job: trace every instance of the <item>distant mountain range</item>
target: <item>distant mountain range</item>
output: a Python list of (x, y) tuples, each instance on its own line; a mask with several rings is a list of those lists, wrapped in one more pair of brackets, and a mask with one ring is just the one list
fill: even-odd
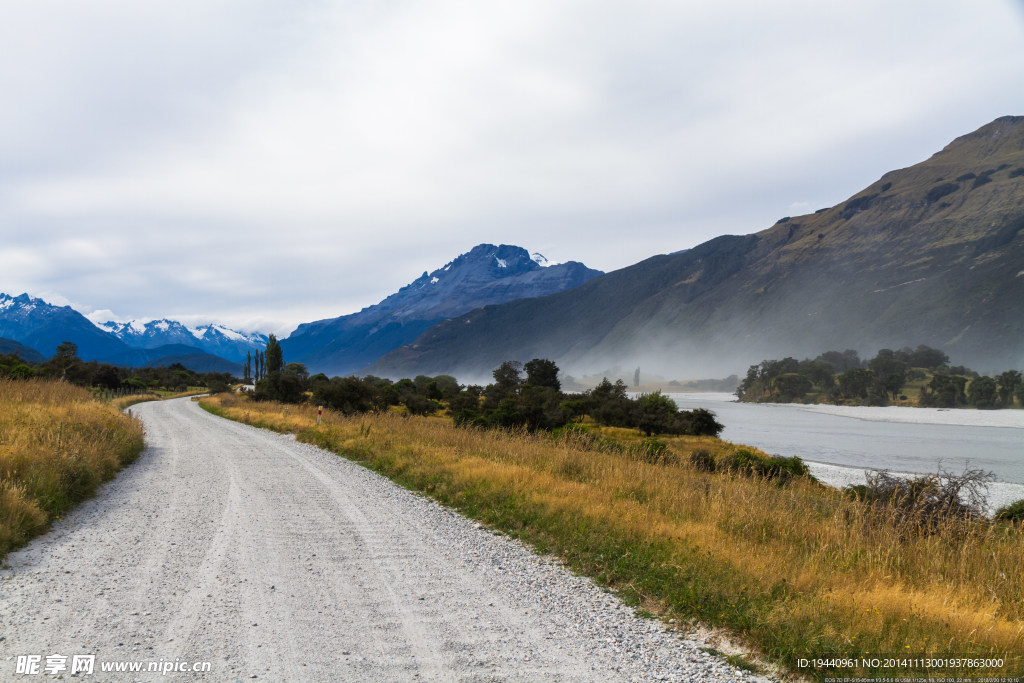
[[(286, 362), (304, 362), (313, 373), (346, 374), (358, 371), (394, 349), (413, 340), (439, 321), (480, 307), (527, 297), (538, 297), (575, 287), (602, 273), (575, 262), (552, 264), (543, 256), (516, 246), (481, 244), (433, 272), (425, 274), (379, 303), (352, 315), (302, 324), (282, 344)], [(96, 325), (68, 306), (59, 307), (24, 294), (16, 298), (0, 293), (0, 335), (50, 357), (60, 342), (71, 341), (78, 345), (80, 358), (127, 366), (168, 365), (176, 361), (196, 371), (228, 371), (240, 376), (245, 355), (266, 348), (267, 336), (241, 333), (219, 325), (190, 328), (174, 320), (160, 319), (147, 322), (108, 322)]]
[[(96, 325), (69, 306), (57, 306), (25, 294), (15, 297), (0, 293), (0, 337), (20, 346), (20, 351), (12, 346), (10, 352), (18, 351), (23, 359), (37, 361), (52, 356), (57, 346), (64, 341), (75, 342), (80, 358), (125, 366), (169, 365), (177, 361), (197, 372), (229, 372), (238, 375), (247, 351), (266, 348), (266, 336), (248, 335), (215, 325), (189, 329), (176, 321), (158, 320), (143, 324), (133, 322)], [(0, 353), (6, 353), (7, 345), (0, 344)]]
[(121, 323), (113, 322), (102, 323), (98, 326), (116, 337), (132, 348), (141, 349), (151, 349), (171, 344), (185, 345), (236, 362), (244, 361), (246, 354), (266, 347), (267, 335), (242, 333), (223, 326), (212, 325), (190, 328), (176, 321), (161, 319), (142, 324), (135, 321)]
[(671, 377), (724, 376), (767, 358), (815, 356), (824, 350), (854, 348), (871, 355), (879, 349), (925, 344), (945, 350), (953, 360), (986, 371), (1024, 367), (1024, 117), (1004, 117), (956, 140), (926, 161), (906, 169), (893, 171), (841, 204), (804, 216), (783, 218), (766, 230), (745, 236), (722, 236), (684, 252), (654, 257), (560, 293), (473, 310), (432, 327), (412, 343), (388, 353), (365, 371), (391, 377), (446, 373), (462, 378), (484, 378), (505, 359), (551, 358), (569, 372), (586, 374), (619, 365), (631, 369), (637, 365)]
[(528, 298), (542, 297), (574, 288), (602, 274), (577, 262), (549, 265), (546, 258), (518, 246), (481, 244), (434, 271), (421, 276), (381, 302), (350, 315), (300, 325), (282, 344), (285, 360), (305, 363), (311, 371), (342, 375), (357, 372), (399, 346), (409, 343), (439, 322), (478, 308)]

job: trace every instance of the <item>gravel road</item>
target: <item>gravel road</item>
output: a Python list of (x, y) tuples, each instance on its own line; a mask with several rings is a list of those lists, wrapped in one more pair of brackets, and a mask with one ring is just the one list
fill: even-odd
[[(7, 568), (0, 570), (0, 680), (33, 680), (51, 676), (17, 676), (18, 655), (38, 655), (41, 672), (52, 654), (66, 658), (50, 660), (68, 679), (73, 655), (94, 655), (94, 674), (81, 680), (345, 681), (636, 680), (759, 680), (700, 650), (701, 642), (680, 639), (655, 621), (638, 618), (608, 593), (519, 545), (344, 459), (284, 436), (213, 417), (187, 399), (134, 406), (146, 427), (147, 449), (136, 463), (42, 537), (7, 558)], [(165, 667), (210, 662), (209, 672), (102, 673), (106, 662), (153, 662)]]

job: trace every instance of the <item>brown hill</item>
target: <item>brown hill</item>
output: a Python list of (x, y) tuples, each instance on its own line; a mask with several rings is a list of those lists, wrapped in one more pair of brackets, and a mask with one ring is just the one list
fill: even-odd
[(484, 308), (429, 329), (414, 343), (384, 357), (368, 371), (388, 375), (451, 373), (479, 377), (505, 359), (553, 358), (569, 372), (592, 372), (617, 365), (630, 368), (638, 364), (675, 378), (741, 372), (749, 364), (768, 357), (815, 355), (829, 348), (853, 348), (873, 355), (878, 348), (925, 344), (944, 349), (955, 362), (993, 371), (1024, 365), (1024, 117), (1003, 117), (955, 141), (923, 163), (887, 174), (845, 202), (810, 215), (783, 219), (769, 229), (751, 235), (721, 237), (679, 254), (660, 256), (597, 278), (573, 290), (543, 298)]

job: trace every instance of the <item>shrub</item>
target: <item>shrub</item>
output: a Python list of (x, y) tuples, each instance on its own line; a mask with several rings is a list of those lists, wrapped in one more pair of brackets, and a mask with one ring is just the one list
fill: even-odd
[(630, 457), (634, 459), (653, 464), (661, 464), (667, 462), (670, 457), (670, 452), (666, 444), (654, 438), (645, 438), (643, 440), (629, 444), (626, 449), (626, 454)]
[(1001, 521), (1024, 522), (1024, 499), (1022, 499), (1001, 507), (995, 513), (994, 518)]
[(863, 489), (857, 488), (855, 496), (875, 506), (884, 507), (893, 512), (896, 521), (912, 529), (928, 533), (936, 531), (943, 522), (953, 519), (960, 520), (972, 520), (982, 516), (988, 483), (995, 480), (995, 474), (978, 469), (965, 469), (961, 475), (955, 475), (940, 469), (938, 473), (913, 477), (902, 477), (883, 470), (866, 473), (867, 483)]
[(691, 465), (699, 471), (712, 472), (716, 471), (716, 462), (713, 456), (707, 450), (699, 449), (691, 452), (689, 458)]
[(1009, 177), (1012, 178), (1024, 176), (1024, 167), (1019, 167), (1009, 172)]
[(795, 456), (788, 458), (777, 456), (760, 456), (745, 448), (740, 448), (725, 459), (725, 467), (730, 470), (748, 476), (757, 476), (781, 482), (785, 482), (797, 477), (809, 476), (809, 471), (806, 465), (800, 458)]
[(925, 199), (928, 203), (932, 203), (960, 189), (959, 184), (946, 182), (938, 185), (930, 189), (926, 195)]

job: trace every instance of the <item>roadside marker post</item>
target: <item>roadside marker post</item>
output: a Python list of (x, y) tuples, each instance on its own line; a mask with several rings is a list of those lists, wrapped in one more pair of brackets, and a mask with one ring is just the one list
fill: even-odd
[(318, 408), (317, 420), (316, 424), (320, 426), (322, 413), (323, 408), (321, 404)]

